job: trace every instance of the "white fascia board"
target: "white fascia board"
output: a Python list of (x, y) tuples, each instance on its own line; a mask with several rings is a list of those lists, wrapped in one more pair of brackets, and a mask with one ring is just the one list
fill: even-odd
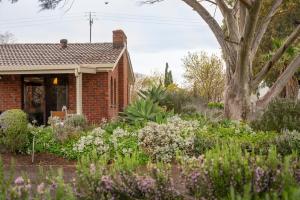
[(112, 69), (114, 65), (115, 64), (83, 64), (81, 65), (43, 65), (23, 66), (0, 66), (0, 74), (4, 75), (15, 74), (58, 74), (75, 73), (75, 70), (79, 68), (82, 73), (91, 73), (95, 74), (97, 72), (108, 71)]

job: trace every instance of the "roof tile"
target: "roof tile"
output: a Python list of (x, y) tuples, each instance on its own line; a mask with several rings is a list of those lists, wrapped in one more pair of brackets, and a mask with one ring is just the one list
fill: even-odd
[(56, 65), (79, 64), (111, 64), (116, 62), (118, 58), (122, 51), (122, 48), (114, 48), (112, 43), (69, 43), (66, 49), (62, 49), (60, 44), (4, 44), (0, 45), (0, 66), (23, 66), (46, 65)]

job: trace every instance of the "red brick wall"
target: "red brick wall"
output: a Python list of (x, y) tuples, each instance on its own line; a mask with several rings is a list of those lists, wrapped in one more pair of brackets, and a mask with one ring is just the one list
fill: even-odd
[[(118, 116), (119, 112), (119, 106), (118, 108), (119, 103), (118, 88), (119, 88), (118, 73), (119, 67), (117, 66), (114, 70), (114, 71), (108, 73), (109, 82), (108, 89), (109, 98), (108, 105), (108, 118), (111, 119), (112, 119)], [(111, 81), (111, 79), (113, 82), (113, 86), (116, 82), (116, 85), (113, 87), (116, 87), (116, 92), (112, 86)]]
[(128, 85), (128, 63), (127, 56), (125, 56), (123, 55), (119, 63), (119, 67), (118, 65), (119, 71), (118, 69), (119, 79), (119, 110), (122, 111), (125, 109), (129, 102)]
[(21, 109), (22, 105), (21, 99), (22, 101), (21, 93), (22, 95), (21, 81), (21, 77), (20, 75), (16, 75), (14, 76), (2, 76), (2, 78), (0, 81), (0, 111), (4, 111), (10, 109)]
[[(108, 78), (108, 72), (103, 73), (91, 74), (83, 74), (82, 87), (83, 87), (82, 96), (83, 109), (83, 113), (87, 118), (90, 123), (100, 123), (103, 118), (108, 119), (110, 118), (108, 110), (109, 103)], [(76, 112), (76, 80), (75, 75), (69, 75), (68, 100), (68, 109)]]
[(83, 112), (90, 122), (97, 123), (102, 122), (100, 121), (104, 118), (108, 118), (108, 84), (108, 73), (99, 73), (95, 74), (83, 74)]
[(76, 113), (76, 79), (74, 74), (69, 74), (68, 81), (69, 81), (68, 86), (68, 110), (69, 110), (74, 113)]

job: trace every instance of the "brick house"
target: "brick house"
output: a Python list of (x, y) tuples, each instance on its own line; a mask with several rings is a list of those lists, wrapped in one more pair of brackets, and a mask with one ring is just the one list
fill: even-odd
[(76, 43), (68, 44), (67, 40), (62, 40), (57, 44), (4, 44), (0, 45), (0, 112), (10, 109), (22, 109), (27, 112), (31, 119), (36, 119), (41, 123), (45, 123), (50, 115), (51, 111), (61, 111), (63, 107), (67, 107), (68, 111), (80, 114), (84, 114), (91, 123), (99, 123), (103, 118), (110, 119), (114, 118), (129, 104), (130, 88), (134, 81), (134, 75), (127, 47), (127, 38), (122, 30), (117, 30), (113, 32), (113, 43)]

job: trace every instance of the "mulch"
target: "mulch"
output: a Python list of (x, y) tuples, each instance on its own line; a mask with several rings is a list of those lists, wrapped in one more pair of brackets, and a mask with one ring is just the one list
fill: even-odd
[(22, 176), (25, 172), (32, 181), (36, 180), (40, 170), (42, 170), (45, 172), (51, 170), (57, 171), (57, 170), (62, 168), (65, 181), (68, 182), (72, 181), (76, 174), (76, 161), (71, 161), (55, 155), (47, 153), (40, 153), (35, 155), (35, 161), (33, 164), (31, 161), (31, 155), (19, 155), (7, 153), (0, 153), (0, 157), (4, 165), (4, 174), (8, 176), (9, 172), (13, 166), (15, 174), (15, 177)]

